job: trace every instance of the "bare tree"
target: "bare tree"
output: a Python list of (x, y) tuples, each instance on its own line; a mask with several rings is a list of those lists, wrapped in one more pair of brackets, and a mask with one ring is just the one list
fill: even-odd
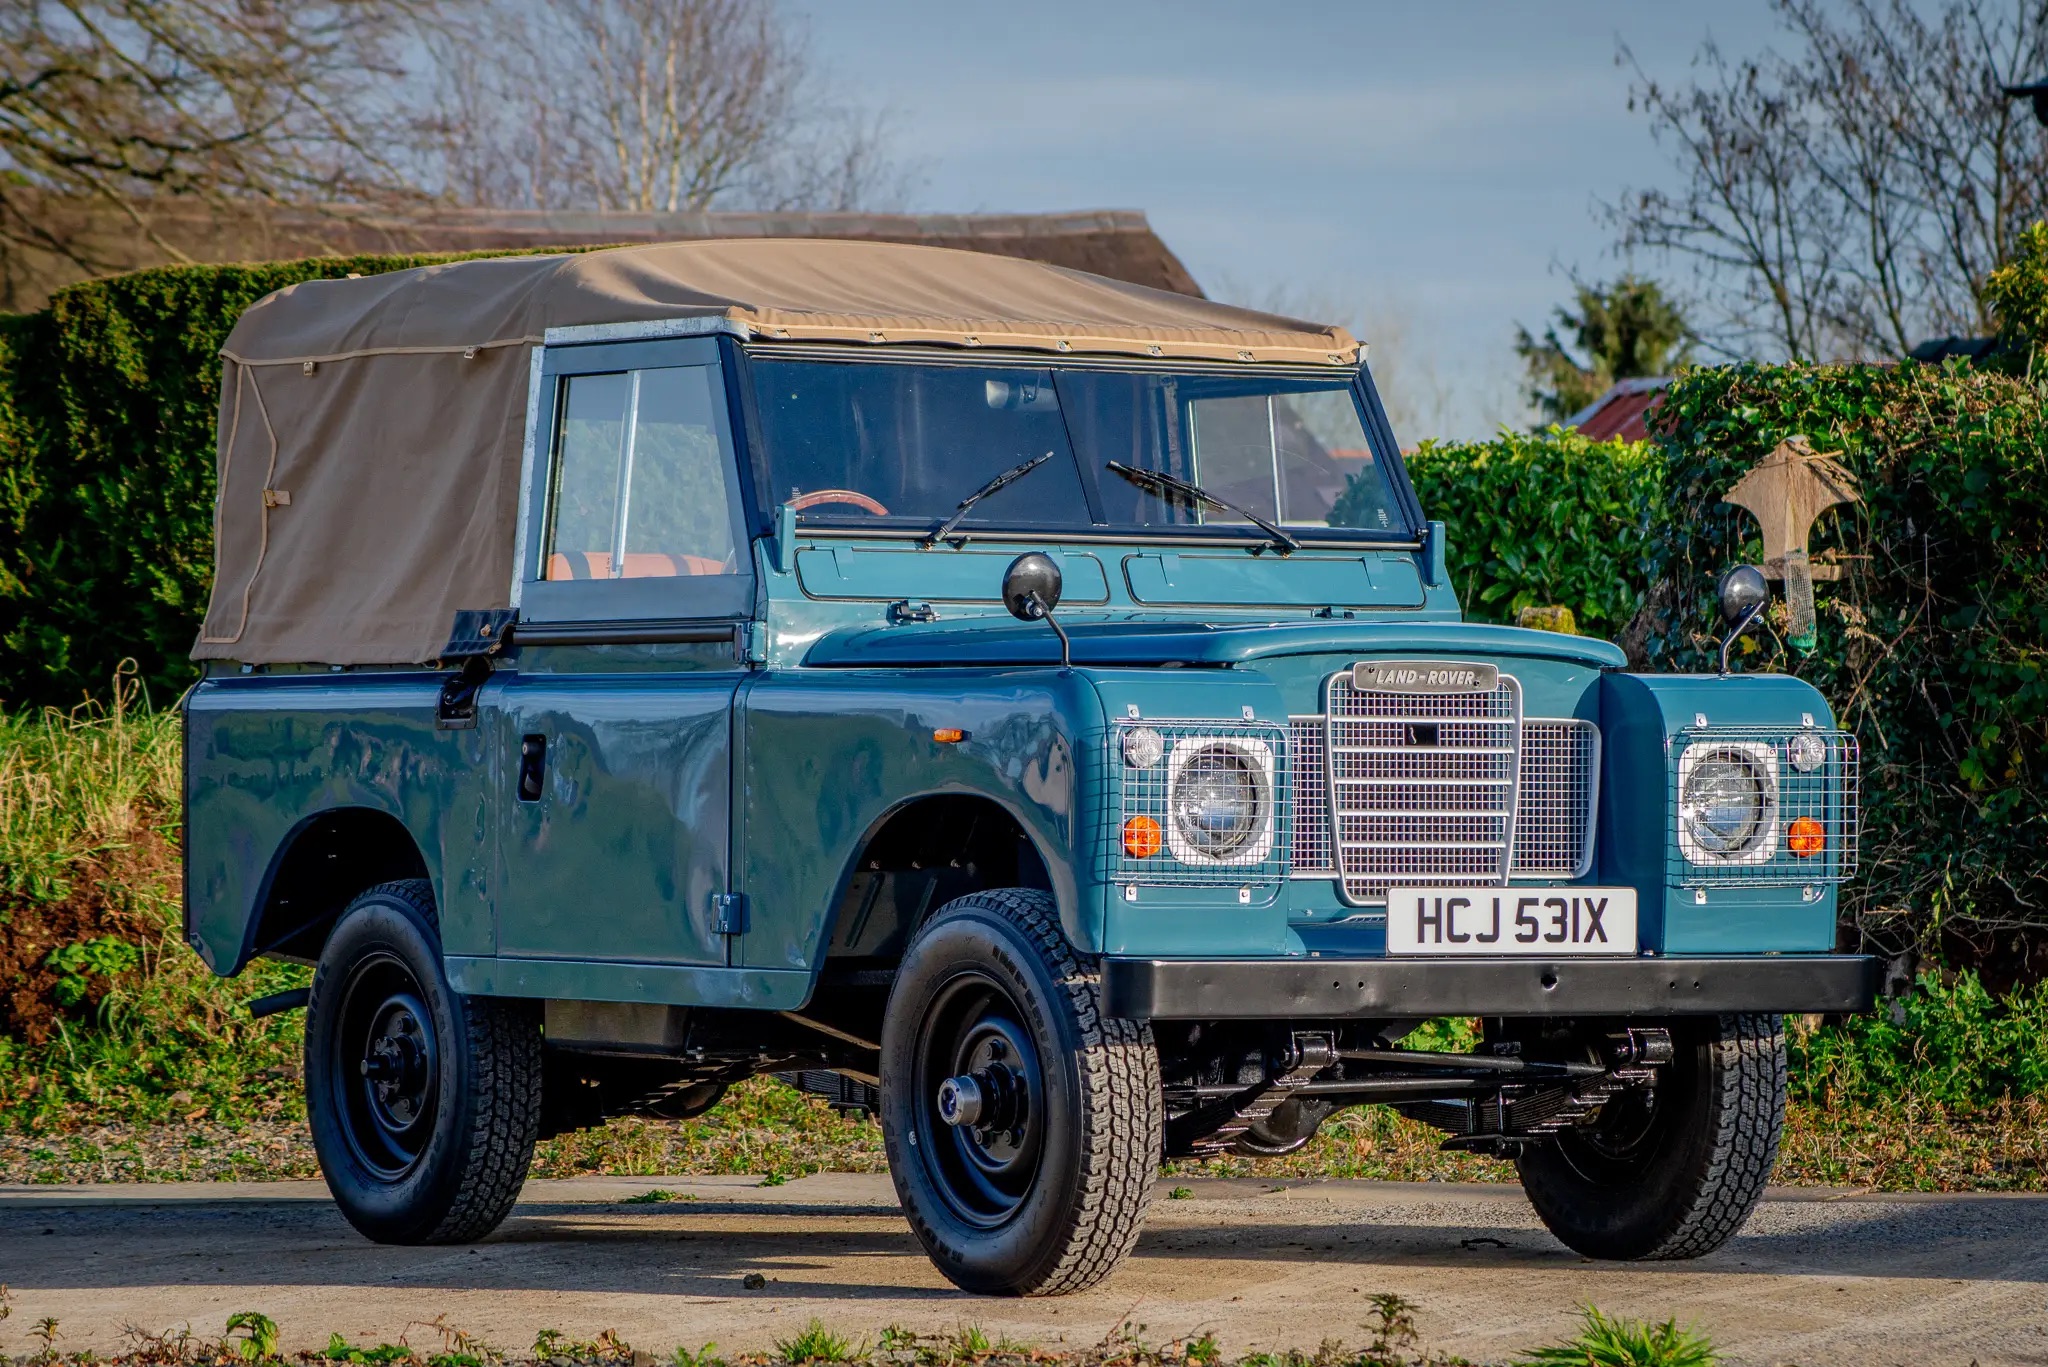
[(541, 6), (494, 0), (469, 32), (452, 35), (434, 48), (444, 86), (435, 136), (445, 194), (460, 202), (507, 207), (580, 208), (669, 212), (741, 205), (754, 208), (855, 208), (899, 192), (902, 178), (885, 154), (882, 124), (821, 99), (804, 35), (765, 0), (560, 0)]
[(109, 217), (174, 261), (189, 258), (154, 225), (165, 202), (197, 200), (221, 209), (285, 203), (367, 203), (404, 193), (385, 150), (401, 142), (407, 120), (387, 98), (407, 32), (432, 0), (0, 0), (0, 252), (43, 251), (90, 273), (126, 264), (123, 252), (110, 253)]
[(1711, 41), (1700, 50), (1691, 83), (1671, 89), (1649, 78), (1624, 46), (1619, 59), (1636, 72), (1630, 107), (1643, 112), (1682, 175), (1680, 189), (1633, 191), (1611, 209), (1625, 247), (1657, 249), (1689, 261), (1698, 270), (1704, 340), (1727, 353), (1826, 359), (1898, 356), (1931, 335), (1990, 331), (1984, 279), (2009, 258), (2021, 229), (2048, 211), (2048, 136), (2000, 88), (2048, 74), (2048, 0), (1949, 0), (1931, 17), (1911, 0), (1773, 0), (1794, 52), (1732, 61)]

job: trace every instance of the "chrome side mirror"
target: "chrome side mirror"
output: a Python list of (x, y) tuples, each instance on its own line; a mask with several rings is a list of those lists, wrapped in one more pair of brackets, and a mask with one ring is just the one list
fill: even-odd
[(1725, 676), (1731, 672), (1730, 655), (1733, 645), (1750, 627), (1769, 602), (1769, 585), (1761, 570), (1752, 565), (1739, 565), (1725, 572), (1718, 581), (1717, 594), (1723, 623), (1728, 629), (1721, 643), (1720, 658), (1720, 673)]
[(1022, 621), (1045, 621), (1056, 633), (1060, 641), (1062, 669), (1071, 669), (1071, 649), (1067, 635), (1052, 616), (1063, 591), (1063, 576), (1058, 565), (1051, 557), (1039, 552), (1027, 552), (1014, 559), (1005, 572), (1001, 590), (1005, 606), (1012, 615)]
[(1028, 552), (1017, 557), (1007, 568), (1002, 585), (1002, 597), (1010, 614), (1023, 621), (1044, 620), (1057, 605), (1063, 592), (1063, 576), (1056, 562), (1041, 552)]

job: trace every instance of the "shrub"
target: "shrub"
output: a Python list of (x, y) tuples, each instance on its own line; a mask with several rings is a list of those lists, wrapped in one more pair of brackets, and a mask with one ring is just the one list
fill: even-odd
[(173, 699), (196, 674), (188, 656), (206, 605), (211, 573), (215, 435), (220, 379), (219, 349), (241, 312), (268, 292), (304, 280), (389, 271), (461, 258), (454, 256), (358, 256), (247, 265), (166, 267), (77, 285), (58, 292), (39, 313), (0, 318), (0, 701), (69, 706), (101, 690), (118, 662), (132, 656), (156, 701)]
[(2012, 261), (1987, 277), (1986, 290), (2006, 348), (2019, 357), (2023, 372), (2039, 376), (2043, 351), (2048, 348), (2048, 222), (2036, 222), (2022, 234)]
[(1754, 519), (1721, 499), (1741, 475), (1785, 438), (1805, 434), (1817, 451), (1836, 453), (1861, 482), (1864, 503), (1823, 513), (1810, 543), (1817, 556), (1845, 555), (1846, 578), (1819, 587), (1819, 645), (1810, 655), (1794, 654), (1768, 629), (1747, 666), (1793, 672), (1816, 684), (1864, 746), (1862, 869), (1845, 891), (1845, 912), (1868, 943), (1944, 950), (1964, 960), (2016, 954), (2016, 930), (2048, 922), (2048, 782), (2048, 435), (2042, 394), (2020, 378), (1961, 366), (1744, 366), (1683, 373), (1651, 420), (1665, 467), (1665, 492), (1648, 540), (1648, 605), (1631, 633), (1648, 668), (1710, 670), (1717, 627), (1712, 587), (1721, 569), (1762, 556)]
[[(1650, 525), (1658, 510), (1662, 463), (1653, 447), (1643, 443), (1597, 442), (1554, 426), (1538, 434), (1504, 432), (1492, 442), (1425, 443), (1408, 457), (1408, 469), (1427, 517), (1446, 522), (1450, 576), (1468, 618), (1511, 623), (1524, 606), (1558, 604), (1570, 607), (1586, 635), (1615, 634), (1635, 614), (1647, 576), (1645, 554)], [(1341, 521), (1347, 509), (1341, 500), (1332, 520)]]
[(2017, 990), (2003, 998), (1994, 997), (1974, 973), (1963, 972), (1947, 983), (1926, 974), (1893, 1013), (1865, 1014), (1810, 1033), (1793, 1033), (1790, 1041), (1792, 1096), (1819, 1106), (1885, 1106), (1904, 1099), (1930, 1102), (1967, 1112), (1983, 1110), (2004, 1101), (2048, 1093), (2048, 983)]

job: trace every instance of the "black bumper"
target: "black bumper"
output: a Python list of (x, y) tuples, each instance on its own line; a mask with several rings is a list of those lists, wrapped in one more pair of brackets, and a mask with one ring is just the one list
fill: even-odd
[(1670, 1016), (1745, 1012), (1832, 1013), (1863, 1011), (1875, 1003), (1883, 966), (1872, 956), (1784, 955), (1751, 957), (1528, 960), (1472, 959), (1264, 959), (1220, 960), (1104, 959), (1103, 980), (1109, 1014), (1130, 1019), (1304, 1019), (1463, 1016)]

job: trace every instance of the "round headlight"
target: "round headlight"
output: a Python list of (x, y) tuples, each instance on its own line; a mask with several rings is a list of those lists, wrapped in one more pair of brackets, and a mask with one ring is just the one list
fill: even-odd
[(1787, 754), (1793, 768), (1802, 773), (1810, 773), (1820, 768), (1826, 760), (1827, 747), (1822, 738), (1809, 732), (1802, 732), (1793, 736), (1787, 744)]
[(1244, 848), (1257, 836), (1261, 814), (1260, 778), (1250, 758), (1230, 746), (1208, 745), (1191, 756), (1181, 770), (1171, 798), (1172, 817), (1179, 835), (1194, 852), (1209, 859), (1224, 859)]
[(1735, 856), (1755, 846), (1765, 833), (1768, 781), (1752, 759), (1736, 751), (1722, 751), (1700, 758), (1687, 775), (1680, 798), (1681, 817), (1694, 841), (1709, 855)]
[(1149, 768), (1158, 764), (1165, 753), (1164, 739), (1159, 731), (1149, 726), (1141, 726), (1125, 730), (1122, 741), (1124, 762), (1134, 768)]

